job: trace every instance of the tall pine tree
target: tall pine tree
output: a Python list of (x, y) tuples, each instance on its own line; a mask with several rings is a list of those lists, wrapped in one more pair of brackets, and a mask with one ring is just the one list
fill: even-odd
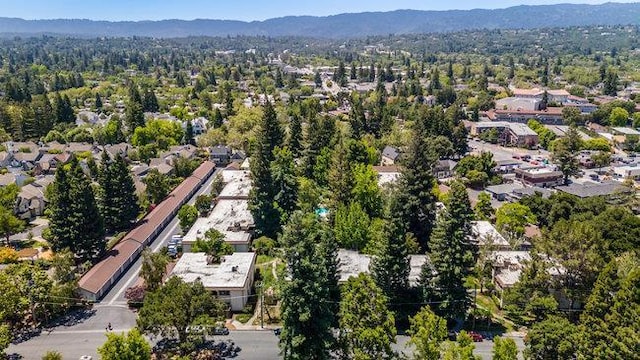
[(72, 229), (71, 233), (73, 244), (71, 249), (77, 257), (83, 261), (97, 262), (105, 251), (106, 245), (104, 228), (102, 218), (99, 213), (90, 179), (85, 174), (82, 168), (74, 157), (70, 164), (70, 172), (69, 174), (70, 186), (71, 209), (68, 220), (71, 224)]
[(302, 127), (300, 115), (294, 112), (291, 116), (289, 127), (288, 142), (287, 140), (288, 146), (294, 157), (295, 158), (299, 157), (302, 149), (302, 144), (301, 140), (303, 135), (302, 131)]
[(277, 190), (274, 185), (271, 170), (271, 163), (274, 159), (274, 149), (282, 143), (283, 139), (283, 134), (277, 119), (275, 111), (270, 102), (267, 102), (261, 122), (260, 133), (259, 133), (255, 150), (251, 158), (251, 171), (253, 183), (249, 198), (249, 206), (255, 221), (257, 232), (261, 235), (273, 238), (275, 237), (280, 228), (279, 213), (275, 205), (274, 200)]
[(136, 218), (139, 212), (139, 207), (135, 190), (135, 185), (127, 164), (120, 154), (116, 155), (115, 159), (111, 161), (107, 153), (103, 151), (103, 154), (100, 173), (98, 179), (100, 185), (99, 208), (103, 218), (105, 229), (110, 232), (115, 232), (128, 229)]
[(464, 284), (466, 276), (470, 275), (473, 268), (474, 256), (473, 245), (469, 242), (472, 234), (471, 223), (473, 216), (465, 186), (458, 182), (453, 182), (451, 196), (446, 205), (447, 207), (438, 217), (436, 226), (431, 237), (429, 256), (431, 261), (423, 266), (420, 281), (426, 301), (439, 301), (437, 308), (442, 316), (451, 319), (464, 317), (470, 304), (470, 300)]
[(58, 166), (55, 175), (54, 181), (48, 189), (48, 194), (50, 217), (49, 215), (50, 224), (51, 238), (50, 242), (54, 251), (57, 252), (67, 249), (71, 249), (73, 244), (72, 231), (72, 225), (68, 220), (71, 213), (71, 205), (72, 201), (70, 191), (70, 181), (68, 171), (65, 166)]
[(336, 343), (331, 329), (337, 324), (337, 306), (339, 299), (339, 291), (337, 285), (337, 271), (336, 248), (329, 229), (326, 224), (313, 214), (306, 214), (295, 212), (284, 230), (280, 241), (285, 249), (285, 257), (291, 278), (282, 285), (282, 316), (283, 328), (280, 340), (280, 347), (284, 359), (331, 359), (331, 350)]
[(371, 265), (371, 270), (372, 276), (378, 286), (391, 301), (392, 303), (404, 296), (409, 286), (409, 282), (410, 262), (404, 228), (397, 219), (389, 221), (385, 233), (385, 238), (383, 244), (372, 258)]
[(433, 121), (442, 115), (441, 110), (435, 109), (429, 109), (424, 117), (417, 119), (408, 150), (399, 182), (399, 189), (398, 198), (392, 212), (402, 220), (407, 230), (415, 235), (422, 249), (427, 251), (429, 238), (431, 233), (435, 216), (435, 197), (432, 191), (435, 181), (433, 174), (433, 168), (437, 160), (430, 139), (428, 138), (427, 123)]

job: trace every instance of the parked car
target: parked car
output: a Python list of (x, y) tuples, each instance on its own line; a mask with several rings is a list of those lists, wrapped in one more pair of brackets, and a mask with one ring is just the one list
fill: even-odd
[(92, 360), (92, 356), (86, 355), (84, 355), (80, 357), (79, 360)]
[(224, 327), (215, 327), (213, 330), (213, 335), (229, 335), (229, 331), (228, 328)]
[(281, 334), (281, 328), (277, 328), (273, 330), (274, 334), (275, 335), (279, 337)]
[(482, 342), (483, 340), (483, 336), (480, 334), (473, 331), (468, 332), (468, 333), (471, 337), (474, 342)]
[(172, 257), (176, 257), (178, 254), (178, 250), (177, 245), (173, 244), (174, 245), (168, 245), (167, 250), (167, 254)]

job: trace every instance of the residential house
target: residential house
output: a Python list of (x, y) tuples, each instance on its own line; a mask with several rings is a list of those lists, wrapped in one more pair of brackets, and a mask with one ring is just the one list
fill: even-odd
[(624, 127), (613, 127), (611, 128), (611, 132), (613, 135), (613, 141), (617, 144), (625, 144), (626, 141), (628, 136), (633, 136), (637, 138), (640, 137), (640, 131), (635, 130), (635, 129)]
[(395, 165), (395, 162), (398, 161), (400, 154), (398, 149), (394, 147), (390, 146), (385, 146), (382, 153), (381, 166), (386, 166)]
[(443, 160), (439, 160), (436, 164), (434, 168), (433, 172), (436, 176), (437, 179), (442, 179), (449, 178), (454, 176), (454, 169), (458, 162), (448, 159)]
[[(492, 278), (497, 290), (502, 294), (507, 289), (511, 288), (519, 281), (522, 271), (531, 258), (529, 251), (516, 251), (502, 250), (500, 251), (491, 252), (492, 268)], [(502, 295), (501, 297), (501, 306), (502, 304)]]
[(479, 247), (483, 247), (491, 249), (492, 251), (503, 250), (511, 250), (511, 247), (509, 243), (495, 228), (489, 221), (472, 221), (472, 233), (473, 231), (472, 239), (473, 243)]
[[(191, 121), (192, 125), (193, 133), (195, 135), (199, 135), (205, 133), (207, 130), (207, 125), (209, 121), (209, 120), (203, 117), (199, 117), (197, 118), (196, 118)], [(186, 128), (187, 122), (183, 122), (182, 125), (183, 128), (186, 132)]]
[(17, 180), (16, 175), (10, 172), (8, 172), (4, 174), (0, 174), (0, 187), (4, 187), (13, 184), (15, 184)]
[(232, 153), (231, 148), (227, 146), (222, 145), (218, 145), (211, 148), (210, 153), (210, 160), (216, 164), (216, 166), (226, 166), (230, 161)]
[(623, 166), (613, 167), (614, 175), (615, 176), (622, 179), (631, 179), (636, 180), (640, 179), (640, 167), (637, 163), (632, 166)]
[(378, 175), (378, 184), (381, 188), (386, 184), (391, 184), (396, 182), (401, 175), (399, 166), (374, 166), (373, 169)]
[(18, 194), (14, 211), (19, 218), (25, 220), (30, 220), (38, 216), (43, 215), (45, 206), (45, 187), (35, 183), (34, 183), (23, 186), (20, 190)]
[(507, 201), (511, 200), (514, 193), (516, 191), (524, 188), (524, 185), (517, 182), (508, 183), (496, 185), (488, 186), (485, 190), (495, 199), (499, 201)]
[(33, 152), (18, 152), (14, 153), (12, 162), (11, 163), (11, 167), (21, 167), (23, 170), (28, 171), (32, 170), (35, 166), (36, 163), (41, 156), (41, 152), (35, 151)]
[(215, 263), (213, 258), (205, 253), (184, 253), (178, 261), (171, 273), (172, 276), (177, 276), (186, 282), (200, 281), (205, 288), (213, 293), (216, 297), (229, 305), (231, 310), (238, 312), (244, 309), (252, 293), (254, 279), (256, 259), (256, 253), (250, 252), (237, 252), (231, 255), (222, 256), (219, 263)]

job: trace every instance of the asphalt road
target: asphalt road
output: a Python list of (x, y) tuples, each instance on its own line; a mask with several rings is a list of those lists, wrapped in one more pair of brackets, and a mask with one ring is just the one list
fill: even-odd
[[(96, 350), (105, 340), (106, 329), (97, 330), (56, 330), (50, 334), (44, 333), (38, 337), (17, 346), (10, 346), (8, 354), (16, 352), (20, 353), (24, 359), (39, 359), (46, 351), (54, 349), (61, 352), (65, 359), (77, 359), (84, 355), (90, 355), (98, 359)], [(269, 330), (262, 331), (233, 331), (227, 336), (215, 336), (214, 340), (231, 340), (242, 349), (237, 359), (252, 360), (264, 360), (279, 359), (278, 338)], [(488, 360), (492, 358), (493, 341), (486, 341), (475, 343), (476, 348), (475, 353), (484, 359)], [(409, 337), (399, 335), (393, 349), (399, 352), (411, 353), (411, 348), (406, 346)], [(522, 339), (514, 338), (521, 352), (524, 347)], [(115, 328), (113, 332), (120, 332), (128, 330)]]

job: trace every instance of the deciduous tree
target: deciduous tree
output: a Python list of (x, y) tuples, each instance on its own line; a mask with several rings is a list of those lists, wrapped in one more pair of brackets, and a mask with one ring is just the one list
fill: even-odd
[(410, 320), (410, 325), (409, 334), (411, 337), (410, 342), (415, 348), (412, 358), (416, 360), (440, 360), (440, 355), (441, 343), (447, 338), (447, 330), (446, 321), (438, 316), (426, 305), (414, 316)]
[(343, 289), (342, 300), (340, 304), (340, 337), (341, 349), (345, 358), (362, 360), (385, 359), (394, 359), (396, 355), (391, 346), (396, 340), (396, 332), (394, 316), (387, 308), (387, 299), (382, 291), (368, 275), (360, 274), (358, 276), (349, 278)]
[(181, 343), (187, 342), (187, 329), (197, 322), (201, 324), (206, 319), (212, 326), (215, 321), (223, 319), (226, 306), (212, 295), (210, 291), (206, 290), (199, 281), (189, 284), (175, 276), (170, 278), (163, 286), (145, 296), (144, 304), (139, 313), (136, 326), (145, 334), (161, 335), (170, 338), (176, 335)]
[(134, 328), (127, 333), (117, 334), (110, 332), (106, 334), (107, 340), (102, 346), (98, 348), (98, 352), (103, 360), (151, 360), (151, 346), (138, 330)]

